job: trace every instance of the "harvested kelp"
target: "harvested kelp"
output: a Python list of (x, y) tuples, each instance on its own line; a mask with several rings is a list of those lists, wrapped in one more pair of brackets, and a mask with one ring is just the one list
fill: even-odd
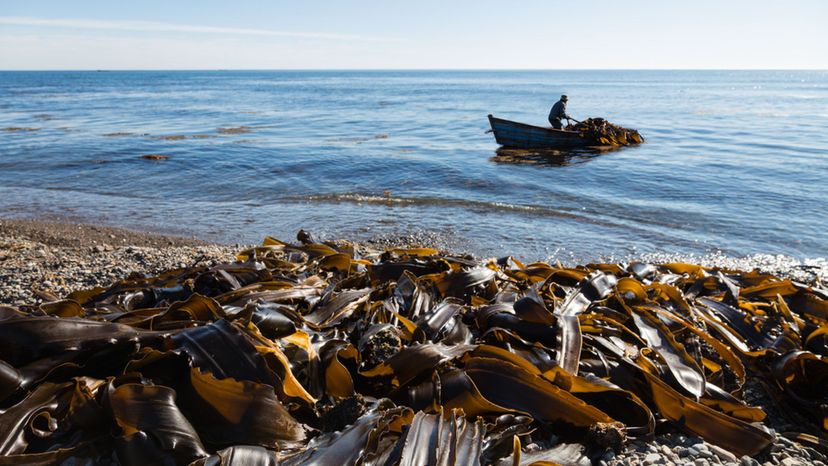
[(64, 299), (36, 306), (0, 307), (0, 464), (114, 461), (124, 464), (331, 464), (421, 465), (426, 464), (589, 464), (628, 441), (671, 430), (689, 432), (738, 456), (760, 454), (773, 440), (765, 411), (744, 401), (748, 380), (763, 379), (780, 412), (796, 416), (798, 431), (784, 434), (818, 448), (825, 444), (828, 418), (828, 290), (757, 272), (710, 269), (688, 264), (598, 264), (569, 268), (542, 263), (524, 264), (510, 257), (482, 262), (421, 247), (372, 251), (344, 241), (321, 242), (303, 230), (296, 245), (266, 237), (263, 245), (240, 252), (236, 263), (173, 269), (156, 276), (133, 275), (106, 288), (75, 291)]
[(624, 128), (613, 124), (602, 118), (588, 118), (573, 125), (571, 124), (567, 125), (565, 129), (569, 131), (578, 131), (585, 138), (606, 146), (623, 146), (643, 143), (644, 139), (640, 135), (637, 130)]

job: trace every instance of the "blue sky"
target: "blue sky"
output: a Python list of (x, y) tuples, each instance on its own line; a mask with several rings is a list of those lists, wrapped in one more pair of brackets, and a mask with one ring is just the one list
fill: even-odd
[(757, 1), (571, 1), (492, 1), (488, 0), (342, 1), (325, 0), (289, 1), (144, 0), (131, 2), (113, 1), (0, 0), (0, 69), (477, 69), (605, 69), (609, 68), (828, 69), (828, 0)]

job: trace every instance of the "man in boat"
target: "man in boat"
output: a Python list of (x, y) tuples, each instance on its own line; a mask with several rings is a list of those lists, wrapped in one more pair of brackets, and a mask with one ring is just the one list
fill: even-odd
[(549, 114), (548, 119), (550, 123), (554, 129), (562, 129), (562, 120), (571, 118), (566, 112), (566, 108), (568, 100), (567, 95), (562, 95), (559, 101), (554, 104)]

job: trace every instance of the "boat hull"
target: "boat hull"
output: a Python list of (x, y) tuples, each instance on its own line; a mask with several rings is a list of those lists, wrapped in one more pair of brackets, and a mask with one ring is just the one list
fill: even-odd
[(582, 147), (591, 146), (590, 141), (582, 137), (579, 132), (560, 130), (535, 126), (498, 118), (488, 115), (490, 124), (497, 143), (504, 147), (523, 149), (548, 149)]

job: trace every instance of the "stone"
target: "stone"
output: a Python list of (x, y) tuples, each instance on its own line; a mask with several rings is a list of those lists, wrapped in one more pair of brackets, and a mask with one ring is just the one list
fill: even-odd
[(755, 459), (748, 456), (746, 455), (741, 458), (740, 462), (740, 466), (760, 466), (760, 462)]
[(656, 453), (651, 453), (647, 455), (646, 455), (644, 459), (645, 463), (648, 464), (658, 464), (658, 463), (661, 459), (661, 455), (660, 455)]
[(776, 442), (783, 445), (788, 447), (792, 447), (796, 446), (794, 442), (787, 438), (783, 436), (777, 436), (776, 438)]
[(710, 445), (709, 448), (710, 451), (723, 461), (730, 462), (736, 462), (738, 461), (737, 457), (728, 451), (720, 447), (714, 445)]

